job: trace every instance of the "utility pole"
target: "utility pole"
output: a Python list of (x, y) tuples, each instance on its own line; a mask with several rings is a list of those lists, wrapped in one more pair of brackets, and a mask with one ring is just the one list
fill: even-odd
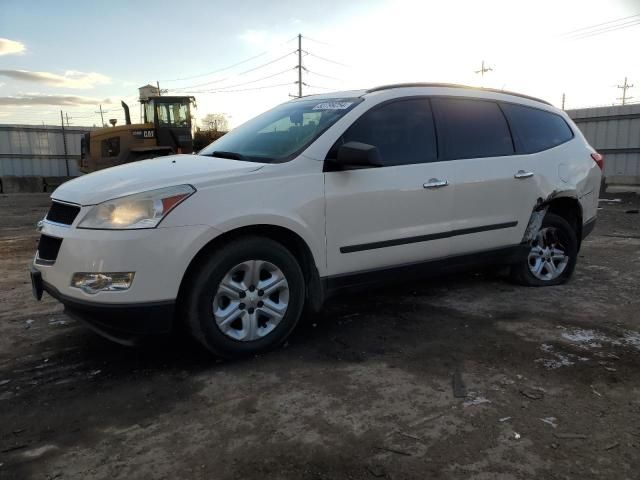
[(69, 117), (67, 111), (65, 114), (66, 119), (67, 127), (69, 127)]
[(565, 101), (566, 97), (564, 92), (562, 95), (562, 108), (560, 109), (565, 110)]
[(302, 35), (298, 33), (298, 63), (297, 67), (298, 71), (298, 98), (302, 97), (302, 52), (301, 43)]
[(64, 111), (60, 110), (61, 121), (62, 131), (63, 143), (65, 160), (66, 172), (68, 178), (70, 175), (69, 169), (68, 158), (67, 146), (65, 129), (64, 122), (63, 112)]
[(157, 83), (158, 96), (161, 96), (161, 92), (159, 82), (158, 80)]
[(97, 111), (93, 113), (100, 113), (101, 117), (101, 126), (104, 127), (104, 120), (102, 106), (100, 103), (100, 107), (99, 112)]
[(625, 77), (623, 85), (618, 85), (617, 88), (622, 89), (623, 93), (622, 92), (622, 97), (617, 98), (617, 100), (621, 100), (622, 104), (622, 105), (626, 105), (626, 102), (631, 99), (633, 99), (633, 97), (628, 97), (627, 94), (627, 90), (634, 87), (634, 85), (633, 84), (629, 85), (627, 81), (627, 77)]
[(490, 71), (493, 71), (492, 67), (486, 66), (485, 67), (485, 62), (486, 61), (482, 60), (481, 65), (481, 69), (474, 72), (477, 74), (480, 74), (481, 76), (481, 82), (483, 85), (484, 75), (484, 74)]

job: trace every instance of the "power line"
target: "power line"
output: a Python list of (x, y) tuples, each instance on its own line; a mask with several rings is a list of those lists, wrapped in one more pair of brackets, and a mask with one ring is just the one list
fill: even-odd
[(640, 18), (636, 18), (636, 19), (625, 21), (621, 23), (612, 23), (609, 25), (586, 27), (589, 29), (572, 34), (566, 34), (562, 37), (569, 40), (577, 40), (599, 35), (640, 25)]
[(635, 26), (640, 25), (640, 18), (639, 20), (611, 27), (598, 30), (581, 35), (574, 36), (568, 38), (571, 40), (578, 40), (587, 38), (607, 33), (615, 31), (624, 29)]
[(594, 28), (619, 22), (637, 17), (640, 17), (640, 14), (637, 14), (629, 16), (601, 23), (572, 30), (563, 34), (564, 36), (568, 36), (585, 30), (589, 30)]
[(171, 82), (189, 80), (219, 73), (249, 62), (250, 61), (262, 57), (270, 52), (266, 51), (259, 54), (231, 65), (215, 70), (201, 74), (196, 75), (192, 76), (173, 79), (163, 79), (159, 81), (166, 82)]
[[(270, 61), (245, 71), (239, 73), (234, 76), (237, 77), (250, 73), (257, 70), (273, 64), (286, 58), (296, 51), (292, 51), (282, 56)], [(189, 89), (197, 88), (210, 85), (228, 80), (231, 77), (225, 77), (225, 78), (213, 80), (211, 81), (199, 84), (182, 87), (177, 87), (170, 90), (175, 92), (180, 91), (192, 91)]]
[[(221, 72), (229, 70), (240, 65), (244, 64), (261, 57), (271, 52), (269, 49), (258, 54), (240, 61), (224, 67), (205, 73), (192, 76), (173, 79), (165, 79), (159, 81), (166, 82), (170, 82), (188, 80), (202, 77), (215, 74)], [(285, 45), (296, 39), (296, 37), (294, 37), (278, 45), (278, 47)]]
[(254, 71), (259, 69), (277, 62), (297, 52), (295, 51), (291, 51), (284, 55), (264, 64), (258, 66), (245, 71), (239, 73), (237, 76), (243, 75)]
[(287, 73), (297, 67), (293, 67), (282, 71), (266, 76), (253, 80), (237, 84), (231, 85), (222, 86), (218, 88), (209, 90), (189, 90), (188, 93), (210, 93), (215, 91), (219, 91), (231, 88), (234, 88), (242, 86), (247, 85), (268, 79)]
[(336, 89), (335, 88), (325, 87), (326, 86), (313, 85), (304, 83), (304, 85), (310, 88), (316, 88), (325, 90), (336, 91)]
[[(302, 63), (302, 58), (309, 55), (323, 61), (346, 67), (349, 65), (306, 51), (302, 49), (302, 34), (298, 34), (297, 36), (284, 43), (289, 43), (297, 38), (299, 47), (293, 51), (269, 61), (233, 75), (236, 78), (269, 66), (285, 59), (293, 54), (297, 54), (298, 58), (298, 64), (294, 67), (298, 72), (298, 79), (293, 83), (298, 85), (298, 97), (302, 96), (302, 87), (307, 85), (302, 80), (302, 71), (333, 80), (341, 81), (341, 79), (317, 72), (308, 70)], [(252, 84), (282, 75), (292, 70), (288, 69), (273, 74), (244, 82), (239, 83), (222, 85), (207, 89), (197, 90), (200, 88), (209, 86), (227, 81), (233, 77), (225, 77), (198, 84), (172, 88), (171, 92), (194, 93), (221, 93), (251, 90), (265, 88), (271, 88), (287, 84), (280, 84), (272, 86), (261, 86), (249, 89), (240, 89), (236, 88)], [(244, 61), (233, 64), (230, 68), (254, 59), (263, 54), (260, 54)], [(312, 39), (308, 39), (317, 43), (327, 43)], [(224, 69), (220, 69), (215, 72), (209, 72), (209, 74), (218, 72)], [(333, 89), (325, 87), (317, 87), (331, 90)], [(196, 76), (188, 78), (196, 78)]]
[(305, 36), (302, 37), (304, 38), (311, 41), (312, 42), (327, 46), (334, 47), (336, 46), (323, 41), (322, 41), (314, 39), (305, 35)]
[(321, 77), (325, 78), (339, 81), (343, 81), (342, 79), (328, 75), (319, 73), (314, 71), (312, 71), (305, 67), (302, 67), (307, 73)]
[(205, 93), (215, 94), (220, 93), (231, 93), (258, 90), (274, 88), (283, 86), (287, 86), (292, 85), (292, 82), (286, 82), (288, 83), (283, 83), (272, 85), (262, 86), (244, 89), (225, 90), (211, 91)]
[(326, 62), (332, 63), (340, 66), (349, 68), (351, 66), (346, 64), (333, 60), (317, 55), (307, 51), (303, 51), (308, 55), (317, 58)]

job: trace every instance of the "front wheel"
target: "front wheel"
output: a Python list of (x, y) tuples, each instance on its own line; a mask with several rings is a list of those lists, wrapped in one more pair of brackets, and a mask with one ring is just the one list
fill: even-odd
[(281, 344), (297, 324), (303, 310), (305, 294), (304, 276), (294, 256), (282, 245), (268, 238), (250, 237), (235, 240), (214, 251), (191, 276), (184, 292), (183, 304), (186, 323), (193, 337), (216, 355), (228, 358), (260, 353)]
[(577, 239), (575, 231), (565, 219), (552, 213), (547, 213), (538, 232), (530, 244), (530, 249), (526, 258), (511, 267), (511, 276), (518, 283), (529, 286), (546, 286), (563, 284), (569, 280), (574, 270), (577, 258)]

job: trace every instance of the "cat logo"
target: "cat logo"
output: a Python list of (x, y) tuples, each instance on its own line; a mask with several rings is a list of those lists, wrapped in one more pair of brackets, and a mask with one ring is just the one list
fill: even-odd
[(138, 139), (154, 139), (155, 137), (155, 130), (153, 129), (135, 129), (131, 131), (133, 137), (134, 137)]

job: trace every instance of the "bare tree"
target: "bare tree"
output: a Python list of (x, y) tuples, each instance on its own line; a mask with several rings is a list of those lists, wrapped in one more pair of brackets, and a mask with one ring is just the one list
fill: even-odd
[(224, 113), (211, 113), (202, 118), (201, 123), (203, 130), (216, 131), (228, 131), (228, 120)]

